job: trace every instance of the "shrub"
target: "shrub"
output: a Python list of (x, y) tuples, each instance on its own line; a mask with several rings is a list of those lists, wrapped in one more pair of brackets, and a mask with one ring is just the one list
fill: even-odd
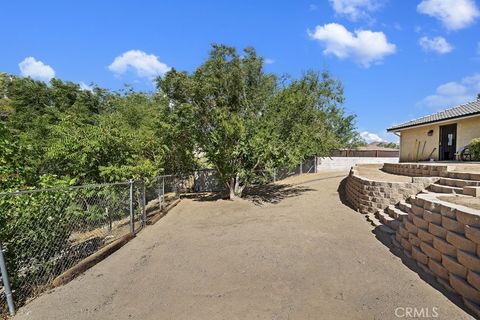
[(480, 159), (480, 138), (476, 138), (472, 140), (469, 146), (469, 150), (471, 154), (473, 159), (478, 160)]

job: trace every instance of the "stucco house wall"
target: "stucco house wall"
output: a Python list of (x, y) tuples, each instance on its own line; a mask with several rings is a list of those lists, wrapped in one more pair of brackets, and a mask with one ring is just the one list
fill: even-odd
[(458, 123), (457, 132), (457, 151), (470, 143), (472, 139), (480, 137), (480, 116), (469, 118), (456, 122)]
[[(439, 134), (439, 125), (430, 125), (421, 127), (402, 130), (400, 136), (400, 161), (405, 162), (421, 160), (427, 159), (431, 152), (435, 149), (431, 157), (435, 160), (438, 160)], [(432, 136), (428, 136), (429, 130), (433, 130)]]
[[(407, 128), (400, 131), (400, 162), (423, 161), (428, 159), (433, 150), (435, 150), (430, 157), (435, 160), (439, 160), (439, 154), (440, 126), (452, 124), (457, 124), (457, 143), (456, 141), (457, 152), (470, 143), (472, 139), (480, 137), (480, 116), (473, 117), (442, 122), (435, 124), (419, 126), (420, 127)], [(433, 134), (429, 137), (428, 132), (433, 129)]]

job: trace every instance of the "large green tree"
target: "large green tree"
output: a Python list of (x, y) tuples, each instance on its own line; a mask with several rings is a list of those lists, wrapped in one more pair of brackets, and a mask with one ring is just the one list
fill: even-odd
[(168, 98), (171, 108), (189, 110), (192, 115), (192, 138), (195, 139), (198, 153), (206, 156), (209, 162), (219, 173), (230, 193), (230, 199), (241, 197), (243, 190), (259, 171), (273, 171), (276, 167), (296, 165), (306, 156), (326, 154), (336, 147), (352, 142), (356, 136), (354, 128), (354, 117), (345, 115), (343, 109), (339, 107), (343, 100), (343, 88), (339, 82), (331, 78), (328, 73), (321, 74), (310, 72), (298, 80), (290, 80), (287, 85), (281, 85), (276, 76), (265, 72), (263, 66), (263, 58), (258, 56), (253, 48), (246, 48), (241, 55), (234, 48), (222, 45), (213, 45), (208, 59), (191, 74), (173, 69), (157, 81), (160, 94)]

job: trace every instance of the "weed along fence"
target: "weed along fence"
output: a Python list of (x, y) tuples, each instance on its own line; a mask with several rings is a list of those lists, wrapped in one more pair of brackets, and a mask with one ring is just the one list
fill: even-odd
[(177, 199), (181, 180), (173, 176), (163, 176), (147, 181), (131, 181), (108, 184), (96, 184), (82, 186), (23, 191), (0, 194), (0, 244), (2, 251), (0, 257), (2, 284), (0, 295), (0, 316), (14, 313), (14, 306), (20, 306), (46, 289), (59, 285), (69, 280), (82, 271), (100, 260), (109, 253), (117, 249), (145, 227), (150, 220)]
[[(45, 290), (64, 284), (122, 246), (147, 226), (156, 222), (172, 207), (177, 204), (182, 193), (193, 192), (215, 192), (225, 190), (215, 170), (200, 170), (191, 174), (162, 176), (147, 180), (102, 184), (0, 193), (0, 270), (2, 282), (0, 294), (0, 317), (9, 313), (14, 315), (15, 307), (21, 306)], [(315, 160), (307, 160), (294, 170), (275, 170), (273, 174), (266, 172), (258, 172), (254, 184), (260, 185), (303, 173), (316, 173)]]

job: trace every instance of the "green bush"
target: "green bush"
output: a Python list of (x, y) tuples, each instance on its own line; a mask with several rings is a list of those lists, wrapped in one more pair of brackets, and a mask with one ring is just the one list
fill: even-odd
[(471, 141), (469, 146), (469, 150), (471, 154), (473, 159), (478, 160), (480, 160), (480, 138), (476, 138)]
[[(111, 232), (112, 222), (119, 221), (128, 217), (129, 204), (128, 185), (89, 187), (74, 189), (64, 188), (28, 193), (7, 194), (0, 196), (0, 242), (5, 250), (5, 257), (12, 287), (15, 291), (17, 305), (21, 305), (24, 301), (42, 290), (47, 286), (50, 281), (80, 260), (91, 254), (103, 245), (107, 236), (114, 236)], [(135, 190), (136, 199), (140, 197), (138, 186)], [(135, 208), (139, 208), (138, 202), (134, 202)], [(72, 238), (76, 233), (78, 238)]]

